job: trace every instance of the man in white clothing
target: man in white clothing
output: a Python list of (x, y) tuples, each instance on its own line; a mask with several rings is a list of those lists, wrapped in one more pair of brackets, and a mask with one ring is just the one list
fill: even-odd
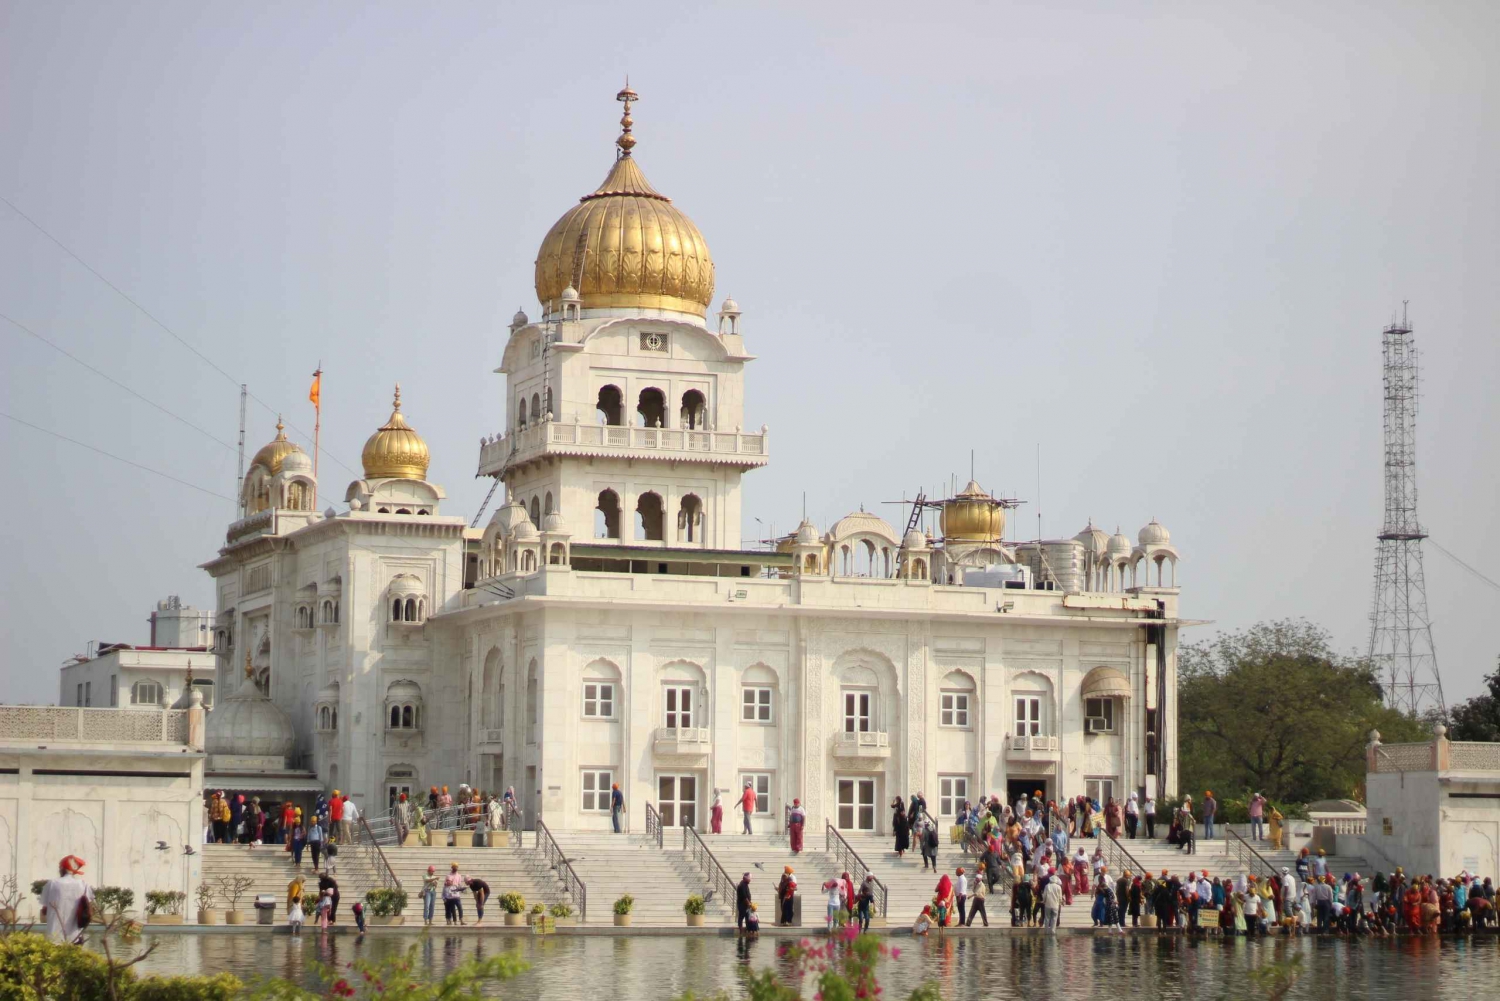
[(1297, 886), (1295, 877), (1291, 872), (1289, 867), (1283, 866), (1281, 870), (1282, 906), (1282, 915), (1290, 915), (1297, 903)]
[(1055, 876), (1047, 880), (1043, 893), (1044, 927), (1050, 932), (1055, 932), (1060, 922), (1060, 912), (1063, 901), (1063, 894), (1060, 880)]
[(341, 837), (347, 843), (353, 843), (358, 840), (358, 822), (360, 818), (359, 810), (352, 799), (345, 797), (343, 808), (343, 818), (341, 822)]
[(53, 942), (81, 943), (83, 929), (79, 921), (80, 903), (86, 899), (92, 908), (94, 890), (80, 875), (85, 862), (77, 856), (68, 855), (59, 862), (59, 877), (47, 882), (42, 893), (42, 918), (46, 923), (48, 936)]

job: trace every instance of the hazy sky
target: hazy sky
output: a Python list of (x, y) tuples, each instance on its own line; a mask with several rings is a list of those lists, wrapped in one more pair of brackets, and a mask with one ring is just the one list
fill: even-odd
[[(145, 643), (152, 602), (170, 593), (211, 607), (210, 560), (232, 518), (239, 381), (251, 387), (249, 450), (272, 437), (276, 407), (309, 432), (308, 375), (325, 365), (323, 493), (338, 501), (399, 379), (408, 417), (430, 443), (448, 512), (473, 516), (489, 483), (473, 479), (479, 436), (504, 428), (503, 379), (493, 374), (516, 306), (536, 314), (531, 267), (543, 233), (608, 171), (624, 74), (639, 93), (636, 156), (652, 182), (698, 222), (718, 264), (718, 293), (739, 299), (749, 350), (747, 423), (771, 426), (772, 465), (746, 478), (746, 537), (795, 527), (803, 496), (820, 527), (861, 504), (900, 521), (882, 502), (967, 478), (971, 448), (984, 486), (1026, 499), (1014, 534), (1035, 537), (1038, 445), (1044, 534), (1074, 535), (1090, 518), (1131, 535), (1156, 515), (1182, 551), (1183, 613), (1230, 629), (1272, 617), (1307, 616), (1349, 649), (1367, 644), (1374, 538), (1381, 519), (1380, 329), (1407, 298), (1425, 363), (1418, 463), (1423, 520), (1437, 543), (1498, 578), (1500, 233), (1500, 7), (1492, 2), (1347, 3), (603, 4), (76, 3), (0, 0), (0, 193), (220, 368), (205, 363), (1, 203), (0, 311), (208, 433), (181, 424), (0, 319), (5, 413), (224, 495), (212, 497), (0, 418), (5, 534), (0, 701), (56, 700), (58, 665), (93, 638)], [(1495, 664), (1500, 593), (1429, 548), (1427, 574), (1438, 654), (1450, 701), (1472, 694)]]

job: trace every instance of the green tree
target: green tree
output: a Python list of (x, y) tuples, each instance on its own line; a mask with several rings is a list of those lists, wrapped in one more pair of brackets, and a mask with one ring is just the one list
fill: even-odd
[(1370, 729), (1378, 729), (1386, 742), (1421, 741), (1429, 737), (1421, 722), (1382, 705), (1382, 690), (1367, 661), (1336, 654), (1325, 631), (1305, 621), (1280, 620), (1182, 647), (1179, 658), (1179, 757), (1182, 788), (1198, 797), (1209, 788), (1221, 799), (1260, 792), (1278, 804), (1350, 797), (1363, 785), (1364, 751)]
[(1497, 670), (1484, 678), (1488, 691), (1456, 705), (1450, 711), (1448, 739), (1463, 741), (1500, 741), (1500, 663), (1497, 663)]

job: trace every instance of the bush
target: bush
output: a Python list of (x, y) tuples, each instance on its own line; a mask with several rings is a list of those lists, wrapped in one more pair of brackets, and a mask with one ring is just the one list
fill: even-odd
[[(108, 963), (105, 957), (84, 947), (49, 942), (44, 935), (26, 932), (0, 936), (0, 1001), (34, 1001), (57, 998), (72, 1001), (104, 1001), (111, 997)], [(116, 971), (114, 995), (122, 1001), (230, 1001), (239, 996), (243, 986), (235, 976), (224, 973), (209, 977), (191, 976), (137, 978), (133, 969), (126, 968)]]
[(406, 891), (399, 889), (381, 888), (368, 891), (365, 898), (373, 917), (391, 917), (402, 913), (408, 901)]
[(509, 892), (499, 895), (499, 904), (506, 913), (519, 914), (525, 912), (526, 904), (524, 896), (517, 892)]
[(634, 900), (633, 896), (626, 894), (617, 899), (613, 905), (613, 913), (622, 916), (630, 914), (634, 904)]
[(560, 901), (553, 904), (549, 909), (549, 913), (555, 918), (566, 918), (573, 915), (573, 910), (567, 902)]
[(114, 886), (102, 886), (95, 889), (94, 898), (96, 908), (107, 917), (113, 917), (122, 914), (134, 905), (134, 895), (133, 890), (127, 888)]
[(153, 976), (138, 980), (122, 996), (129, 1001), (232, 1001), (240, 996), (243, 985), (236, 977), (226, 972), (211, 976)]
[(683, 906), (685, 914), (690, 915), (703, 915), (706, 911), (706, 902), (704, 897), (699, 894), (694, 894), (687, 897)]
[(187, 897), (186, 893), (182, 891), (161, 891), (153, 890), (146, 893), (147, 902), (146, 913), (150, 915), (164, 914), (169, 915), (179, 914)]

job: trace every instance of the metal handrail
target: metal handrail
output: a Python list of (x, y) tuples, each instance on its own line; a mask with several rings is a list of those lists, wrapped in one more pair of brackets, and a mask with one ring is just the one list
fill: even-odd
[(1101, 845), (1107, 844), (1112, 846), (1114, 850), (1125, 862), (1120, 862), (1119, 858), (1109, 858), (1110, 852), (1106, 852), (1107, 860), (1122, 870), (1128, 867), (1132, 872), (1144, 876), (1149, 872), (1105, 827), (1099, 827), (1096, 833), (1103, 835), (1104, 840), (1099, 841)]
[(522, 847), (522, 840), (524, 832), (524, 817), (523, 813), (513, 800), (505, 802), (502, 818), (503, 827), (512, 834), (512, 847), (518, 850)]
[(1274, 878), (1280, 878), (1280, 872), (1242, 837), (1236, 833), (1227, 824), (1223, 827), (1226, 835), (1226, 848), (1235, 856), (1236, 860), (1246, 864), (1248, 868), (1253, 868), (1257, 862), (1263, 867), (1266, 874)]
[(652, 804), (647, 802), (645, 806), (646, 818), (646, 832), (648, 837), (654, 839), (658, 849), (662, 849), (664, 836), (663, 827), (660, 814)]
[(696, 830), (689, 825), (683, 825), (683, 848), (699, 866), (707, 877), (713, 891), (722, 895), (726, 907), (735, 908), (736, 885), (723, 868)]
[(551, 868), (556, 871), (564, 883), (567, 890), (578, 904), (581, 922), (587, 921), (587, 895), (586, 884), (577, 874), (543, 821), (539, 817), (535, 822), (537, 841), (537, 847), (542, 850)]
[(386, 888), (398, 890), (402, 889), (400, 881), (384, 854), (379, 842), (375, 837), (363, 815), (359, 819), (359, 823), (366, 835), (366, 841), (360, 846), (363, 850), (365, 844), (374, 846), (376, 858), (378, 857), (383, 884)]
[[(869, 868), (830, 821), (825, 820), (825, 850), (833, 853), (843, 869), (855, 871), (861, 887), (866, 878), (874, 875)], [(879, 889), (879, 913), (882, 918), (887, 917), (888, 889), (882, 881), (875, 877), (875, 884)]]

